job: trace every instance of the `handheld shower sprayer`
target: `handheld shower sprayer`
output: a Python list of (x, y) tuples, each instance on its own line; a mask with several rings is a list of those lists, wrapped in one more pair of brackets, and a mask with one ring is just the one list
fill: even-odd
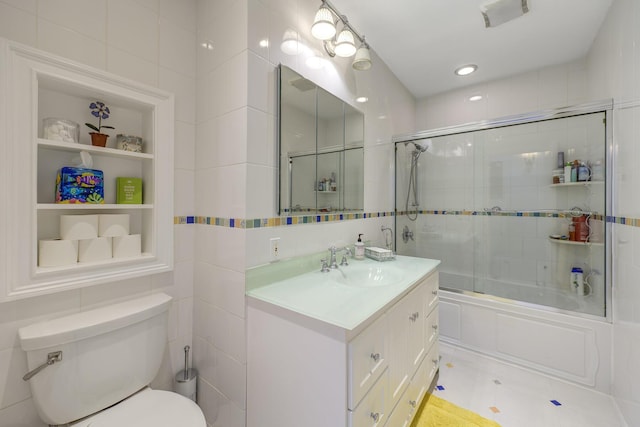
[[(412, 221), (416, 221), (418, 214), (417, 210), (419, 206), (418, 197), (418, 192), (417, 188), (418, 184), (418, 160), (421, 154), (427, 151), (430, 151), (432, 147), (432, 139), (427, 139), (422, 141), (408, 141), (404, 143), (406, 147), (410, 143), (414, 146), (414, 150), (411, 153), (411, 162), (409, 179), (405, 209), (408, 219)], [(411, 206), (416, 209), (415, 216), (410, 215), (409, 202), (411, 194), (413, 196)]]

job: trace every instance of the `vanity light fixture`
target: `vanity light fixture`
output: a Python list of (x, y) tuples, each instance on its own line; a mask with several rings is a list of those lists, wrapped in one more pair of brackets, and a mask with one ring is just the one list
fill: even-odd
[(474, 64), (468, 64), (457, 68), (454, 72), (455, 74), (459, 76), (465, 76), (470, 74), (474, 72), (478, 69), (478, 66)]
[[(351, 25), (345, 15), (341, 15), (334, 6), (329, 3), (328, 0), (322, 0), (322, 4), (316, 14), (311, 29), (312, 35), (317, 39), (323, 41), (324, 48), (330, 57), (350, 57), (356, 55), (352, 65), (354, 69), (361, 71), (371, 69), (371, 60), (369, 46), (365, 41), (364, 36), (361, 36)], [(338, 23), (343, 27), (338, 33), (337, 29)]]
[(355, 97), (355, 101), (359, 103), (366, 103), (368, 101), (368, 97), (364, 96), (360, 96), (356, 98)]
[(353, 68), (357, 70), (362, 71), (370, 69), (372, 65), (369, 46), (366, 42), (363, 37), (362, 43), (356, 52), (354, 60), (352, 64)]
[(311, 30), (312, 35), (317, 39), (322, 40), (329, 40), (334, 37), (337, 31), (333, 14), (324, 1), (322, 5), (316, 14)]
[(470, 97), (469, 100), (470, 101), (474, 102), (477, 101), (481, 100), (483, 98), (482, 95), (474, 95)]

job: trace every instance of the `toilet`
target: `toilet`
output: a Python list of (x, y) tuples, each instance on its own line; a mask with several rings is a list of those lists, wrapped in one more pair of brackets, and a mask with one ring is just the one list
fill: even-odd
[(29, 382), (34, 403), (41, 420), (50, 425), (68, 425), (76, 427), (121, 427), (125, 426), (148, 427), (206, 427), (205, 416), (193, 400), (172, 392), (151, 389), (149, 385), (159, 371), (167, 342), (168, 312), (172, 297), (159, 293), (19, 328), (19, 337), (22, 348), (27, 354), (28, 372), (23, 379)]

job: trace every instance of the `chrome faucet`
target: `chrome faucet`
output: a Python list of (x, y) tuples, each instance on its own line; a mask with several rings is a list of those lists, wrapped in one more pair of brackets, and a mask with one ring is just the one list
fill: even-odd
[(345, 247), (344, 249), (344, 253), (341, 261), (340, 266), (348, 266), (348, 262), (347, 257), (350, 256), (351, 256), (351, 250), (349, 247)]
[(331, 246), (329, 249), (330, 253), (330, 258), (329, 265), (331, 269), (337, 269), (338, 267), (336, 259), (337, 248), (335, 246)]
[[(393, 249), (393, 231), (391, 228), (383, 226), (382, 224), (381, 229), (381, 230), (385, 238), (385, 243), (386, 249)], [(390, 234), (390, 241), (387, 240), (387, 234), (384, 232), (389, 230)]]

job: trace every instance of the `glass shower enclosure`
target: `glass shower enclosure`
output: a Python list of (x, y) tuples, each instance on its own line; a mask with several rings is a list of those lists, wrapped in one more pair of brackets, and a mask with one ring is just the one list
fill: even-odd
[(606, 216), (610, 207), (610, 158), (611, 142), (608, 117), (611, 113), (611, 102), (599, 102), (586, 105), (428, 131), (394, 138), (396, 149), (396, 250), (398, 254), (440, 259), (440, 287), (452, 291), (487, 295), (555, 310), (606, 318), (610, 293), (608, 263), (610, 257)]

